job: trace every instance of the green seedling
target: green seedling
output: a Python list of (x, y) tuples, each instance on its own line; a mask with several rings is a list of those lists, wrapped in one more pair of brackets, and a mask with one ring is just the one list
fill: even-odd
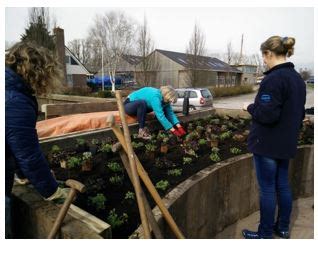
[(183, 175), (182, 174), (182, 169), (181, 168), (179, 169), (174, 169), (168, 170), (167, 174), (170, 176), (175, 176), (175, 177)]
[(159, 180), (161, 181), (157, 182), (155, 187), (160, 190), (165, 191), (169, 186), (169, 182), (166, 180)]
[(112, 209), (109, 213), (109, 214), (107, 218), (107, 222), (111, 225), (112, 229), (122, 226), (125, 222), (126, 224), (128, 220), (128, 215), (125, 213), (122, 214), (122, 216), (120, 216), (116, 213), (116, 209)]
[(221, 161), (220, 157), (219, 157), (218, 153), (213, 153), (210, 155), (210, 159), (214, 162), (217, 162)]
[(130, 191), (128, 191), (125, 195), (125, 200), (135, 200), (135, 193)]
[(183, 164), (191, 164), (192, 162), (192, 158), (190, 157), (183, 157)]
[(110, 171), (115, 172), (113, 173), (123, 172), (123, 168), (121, 167), (119, 163), (115, 162), (110, 162), (107, 164), (107, 168), (108, 167)]
[(243, 151), (241, 149), (234, 147), (232, 148), (230, 148), (230, 152), (233, 154), (239, 154)]
[(123, 184), (124, 176), (121, 176), (115, 175), (109, 178), (109, 182), (114, 185), (121, 185)]
[(106, 198), (103, 193), (98, 193), (97, 195), (93, 197), (89, 197), (89, 202), (95, 207), (97, 211), (104, 210), (105, 208), (105, 203), (107, 199)]

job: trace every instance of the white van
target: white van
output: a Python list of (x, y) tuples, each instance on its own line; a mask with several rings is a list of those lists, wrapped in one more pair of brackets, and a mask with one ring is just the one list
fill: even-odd
[(178, 88), (176, 90), (178, 94), (178, 98), (176, 103), (172, 104), (172, 107), (175, 112), (181, 112), (183, 109), (183, 103), (186, 93), (189, 98), (189, 111), (204, 109), (211, 108), (213, 107), (213, 98), (211, 93), (208, 89), (204, 88)]

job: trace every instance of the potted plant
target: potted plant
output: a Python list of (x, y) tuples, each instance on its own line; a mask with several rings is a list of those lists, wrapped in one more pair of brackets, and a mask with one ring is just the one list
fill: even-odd
[(98, 146), (100, 143), (98, 139), (92, 139), (89, 146), (89, 151), (93, 154), (91, 155), (95, 155), (96, 154), (98, 150)]
[(85, 140), (81, 138), (77, 138), (76, 141), (76, 151), (80, 153), (87, 151), (88, 147), (87, 148), (87, 144)]
[(119, 163), (115, 162), (109, 162), (107, 165), (107, 167), (111, 172), (116, 173), (123, 173), (123, 168), (121, 167)]
[(241, 153), (243, 151), (240, 149), (235, 147), (231, 147), (233, 148), (230, 148), (230, 153), (237, 155)]
[(170, 138), (167, 137), (163, 138), (161, 143), (160, 150), (161, 153), (166, 154), (168, 151), (168, 145), (169, 139)]
[(57, 145), (53, 145), (50, 152), (49, 151), (48, 157), (48, 161), (53, 164), (58, 164), (58, 158), (60, 157), (61, 151), (60, 147)]
[(92, 155), (92, 153), (90, 152), (84, 152), (82, 156), (82, 171), (91, 171), (93, 166)]
[(211, 134), (208, 138), (207, 143), (211, 148), (216, 147), (218, 147), (219, 143), (219, 137), (217, 135), (213, 134)]
[(211, 161), (216, 162), (222, 161), (221, 160), (221, 159), (219, 155), (219, 148), (213, 147), (215, 148), (212, 148), (210, 156)]
[(180, 168), (174, 168), (176, 169), (171, 169), (167, 171), (168, 176), (172, 176), (176, 177), (181, 176), (182, 173), (182, 169)]
[(234, 134), (232, 138), (234, 141), (243, 142), (246, 140), (246, 136), (239, 134)]
[(90, 205), (94, 206), (97, 211), (101, 211), (105, 209), (105, 203), (107, 199), (106, 198), (104, 194), (100, 193), (97, 194), (97, 195), (93, 197), (89, 197), (89, 205)]
[(156, 145), (155, 145), (151, 143), (145, 145), (146, 151), (147, 154), (149, 159), (152, 160), (154, 160), (155, 156)]
[(68, 160), (64, 160), (64, 159), (60, 161), (60, 166), (65, 169), (71, 169), (79, 167), (81, 164), (81, 158), (80, 158), (73, 156), (71, 157), (69, 157)]

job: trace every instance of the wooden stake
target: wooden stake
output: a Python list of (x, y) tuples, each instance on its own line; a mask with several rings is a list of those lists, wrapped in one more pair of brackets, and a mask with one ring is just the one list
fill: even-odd
[(120, 91), (116, 91), (116, 97), (120, 116), (124, 132), (124, 140), (127, 147), (127, 153), (131, 170), (132, 174), (132, 182), (135, 190), (141, 221), (143, 229), (145, 234), (145, 238), (147, 239), (151, 238), (148, 221), (146, 214), (145, 208), (141, 192), (141, 187), (138, 174), (137, 172), (136, 165), (135, 156), (132, 148), (130, 134), (128, 126), (126, 119), (126, 114), (125, 114), (123, 105), (122, 101), (122, 97)]

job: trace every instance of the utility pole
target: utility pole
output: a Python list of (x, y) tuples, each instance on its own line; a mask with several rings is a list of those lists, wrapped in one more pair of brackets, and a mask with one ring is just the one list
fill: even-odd
[(242, 34), (241, 41), (241, 47), (240, 51), (239, 62), (237, 63), (242, 64), (242, 58), (243, 46), (244, 34)]
[(103, 58), (103, 46), (101, 42), (101, 46), (102, 58), (102, 91), (104, 91), (104, 73)]

